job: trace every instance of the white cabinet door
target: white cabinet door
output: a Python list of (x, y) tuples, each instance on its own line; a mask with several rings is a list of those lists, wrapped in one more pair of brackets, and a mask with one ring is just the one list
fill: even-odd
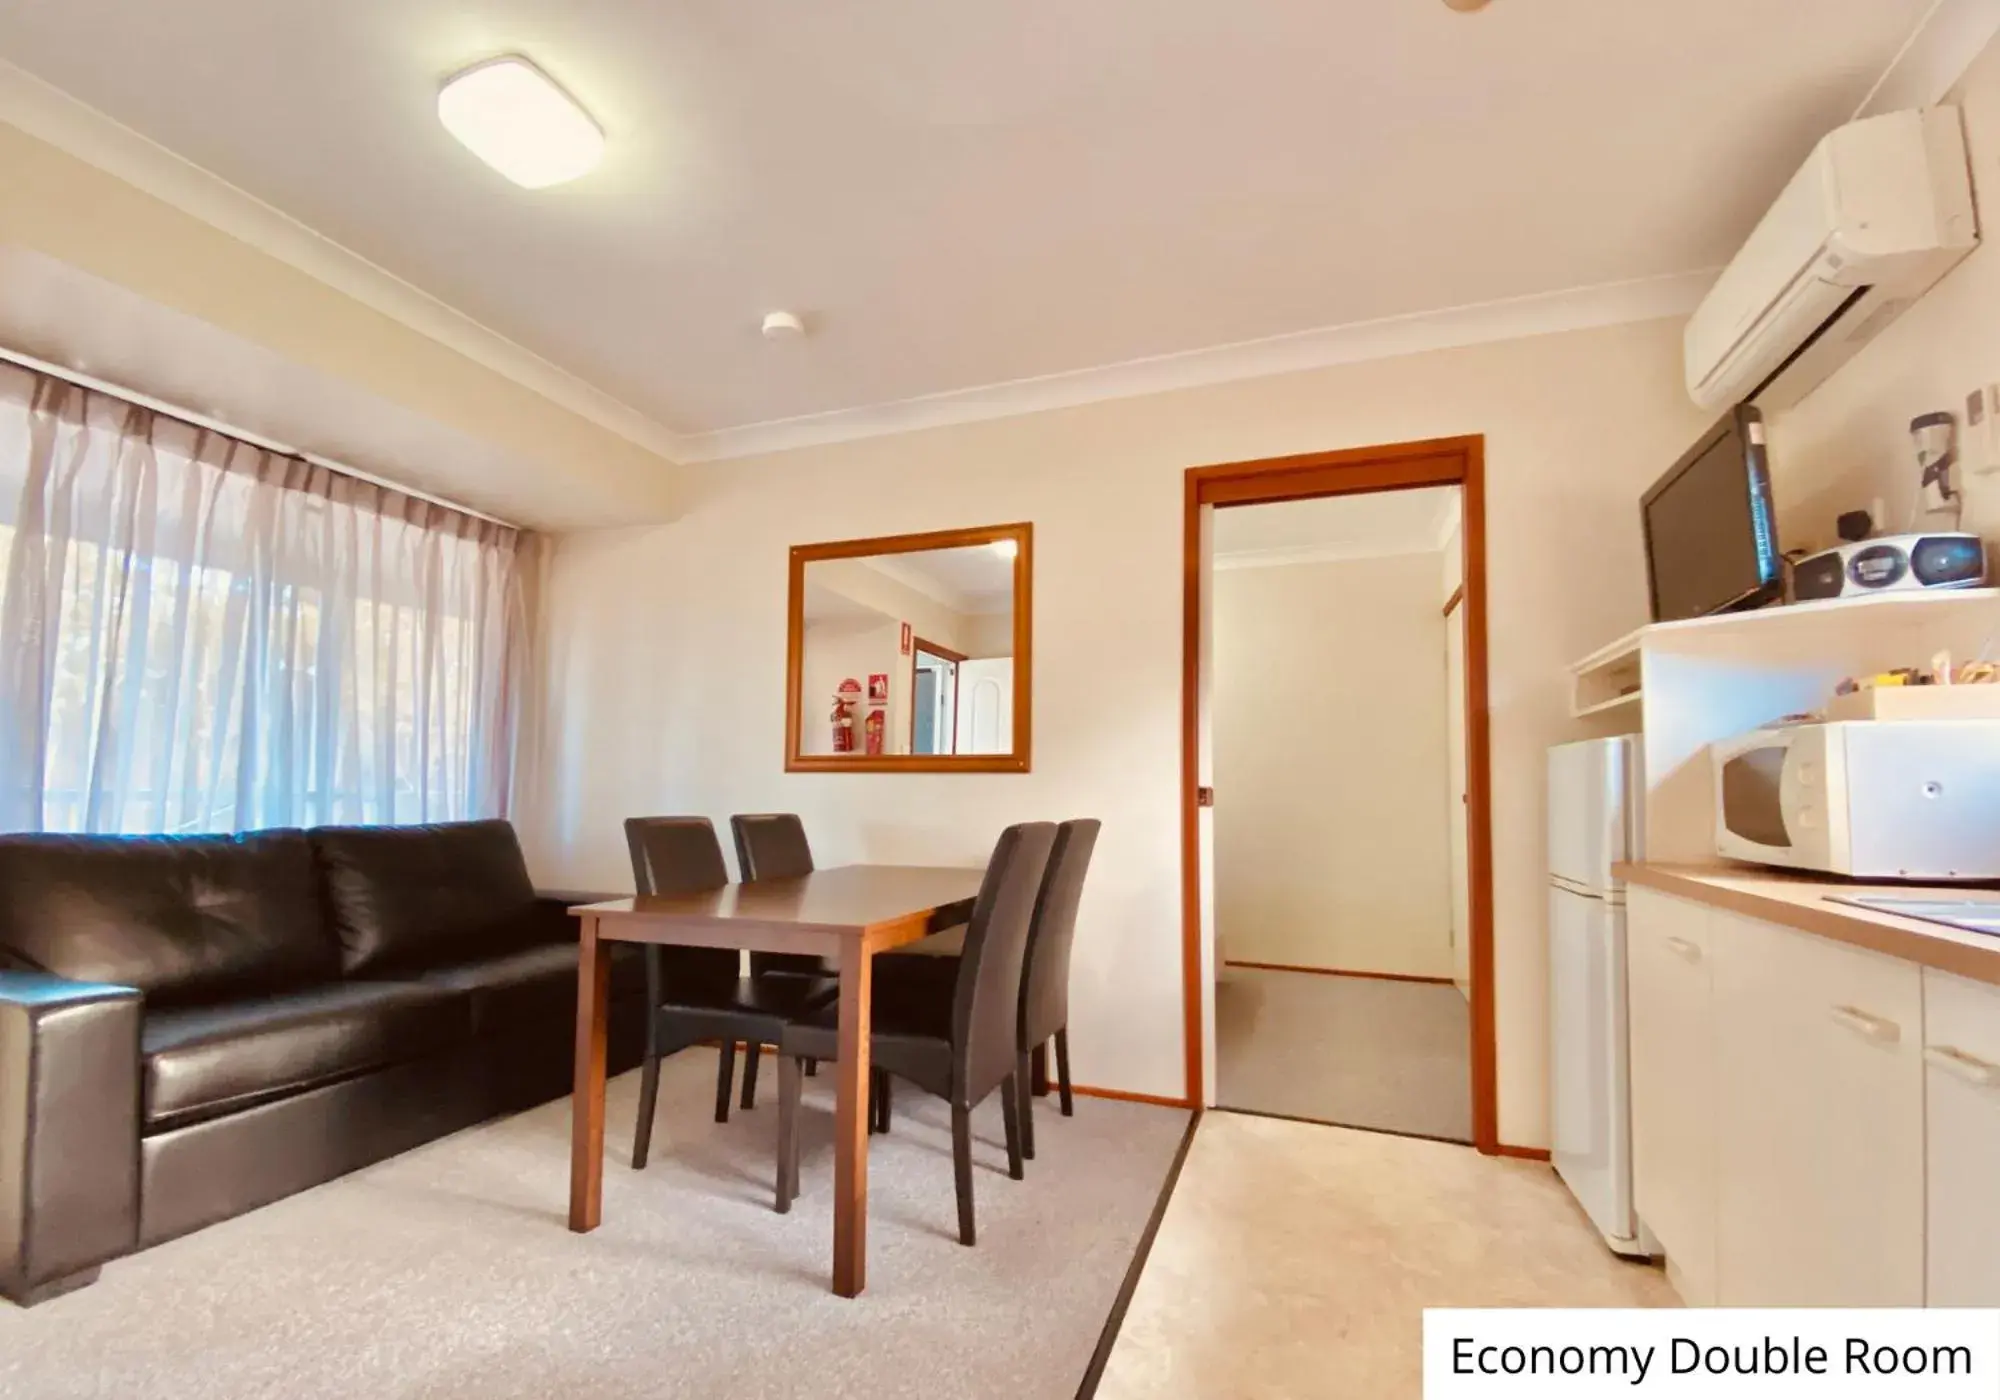
[(2000, 989), (1926, 969), (1926, 1075), (1928, 1162), (1928, 1273), (1926, 1303), (1934, 1307), (2000, 1307)]
[(1924, 1079), (1921, 972), (1912, 964), (1715, 910), (1709, 920), (1716, 1018), (1717, 1300), (1725, 1306), (1914, 1307), (1924, 1301)]
[(1715, 1303), (1715, 1240), (1714, 1039), (1709, 966), (1709, 909), (1634, 885), (1627, 890), (1628, 967), (1634, 1185), (1637, 1214), (1665, 1249), (1685, 1302), (1698, 1307)]

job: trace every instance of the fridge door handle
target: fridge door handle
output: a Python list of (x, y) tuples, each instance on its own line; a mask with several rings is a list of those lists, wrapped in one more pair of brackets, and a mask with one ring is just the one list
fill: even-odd
[(1665, 941), (1669, 950), (1689, 964), (1699, 964), (1702, 958), (1702, 952), (1699, 946), (1688, 940), (1677, 936), (1668, 936)]

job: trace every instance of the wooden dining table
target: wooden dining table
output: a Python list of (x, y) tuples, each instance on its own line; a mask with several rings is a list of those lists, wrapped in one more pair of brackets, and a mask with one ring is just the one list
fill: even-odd
[(668, 944), (827, 956), (838, 970), (839, 988), (832, 1291), (853, 1298), (865, 1289), (871, 984), (873, 955), (967, 922), (985, 872), (979, 869), (852, 865), (823, 869), (801, 877), (750, 882), (685, 895), (641, 896), (572, 907), (581, 924), (575, 1056), (569, 1229), (588, 1233), (601, 1223), (610, 942)]

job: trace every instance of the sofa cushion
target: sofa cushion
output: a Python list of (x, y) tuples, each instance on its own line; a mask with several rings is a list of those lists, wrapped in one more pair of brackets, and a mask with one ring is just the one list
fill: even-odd
[(342, 963), (348, 973), (420, 968), (517, 949), (546, 935), (514, 828), (504, 819), (401, 827), (326, 827), (309, 833), (319, 861), (329, 920), (342, 947)]
[[(474, 1034), (503, 1034), (522, 1025), (559, 1019), (574, 1013), (579, 950), (574, 942), (539, 945), (419, 973), (422, 983), (470, 994)], [(643, 950), (637, 945), (616, 942), (611, 948), (611, 996), (613, 1000), (644, 996)]]
[(0, 836), (0, 949), (40, 969), (71, 979), (139, 988), (151, 1005), (171, 1005), (306, 985), (338, 976), (340, 950), (321, 914), (311, 848), (303, 831), (285, 830), (228, 836), (138, 837), (25, 834)]
[(144, 1066), (144, 1125), (151, 1132), (193, 1123), (382, 1066), (415, 1059), (465, 1040), (470, 1034), (470, 998), (452, 989), (417, 983), (361, 982), (329, 984), (256, 1000), (150, 1012), (140, 1031)]

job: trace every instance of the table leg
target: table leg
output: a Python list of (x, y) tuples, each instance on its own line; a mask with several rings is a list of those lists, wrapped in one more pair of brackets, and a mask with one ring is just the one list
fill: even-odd
[(857, 1297), (866, 1287), (866, 1250), (868, 1143), (867, 1109), (870, 1074), (870, 1014), (872, 983), (872, 955), (863, 936), (844, 939), (840, 957), (835, 1155), (833, 1292), (843, 1297)]
[(609, 976), (609, 949), (599, 940), (597, 917), (583, 914), (580, 933), (572, 1117), (572, 1145), (569, 1229), (581, 1233), (596, 1229), (601, 1221)]

